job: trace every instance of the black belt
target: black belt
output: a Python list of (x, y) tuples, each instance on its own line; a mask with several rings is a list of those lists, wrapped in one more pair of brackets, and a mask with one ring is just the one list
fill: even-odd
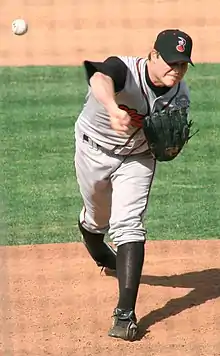
[[(100, 149), (106, 153), (111, 155), (111, 154), (115, 155), (114, 150), (109, 150), (104, 148), (100, 145), (94, 142), (90, 137), (85, 134), (83, 134), (83, 142), (87, 142), (91, 147), (97, 150)], [(149, 152), (150, 154), (150, 149), (149, 149), (145, 152), (147, 153)]]
[(83, 141), (85, 141), (89, 144), (95, 148), (101, 148), (101, 146), (96, 143), (89, 137), (85, 134), (83, 134)]

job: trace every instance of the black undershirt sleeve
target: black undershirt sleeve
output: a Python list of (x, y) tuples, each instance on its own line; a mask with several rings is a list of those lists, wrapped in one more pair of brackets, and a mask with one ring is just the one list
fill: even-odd
[(96, 72), (100, 72), (108, 76), (113, 80), (115, 92), (120, 92), (124, 88), (128, 69), (124, 62), (119, 58), (115, 56), (112, 56), (107, 58), (104, 62), (96, 62), (85, 60), (84, 62), (84, 66), (86, 73), (86, 78), (89, 84), (90, 79), (93, 75)]

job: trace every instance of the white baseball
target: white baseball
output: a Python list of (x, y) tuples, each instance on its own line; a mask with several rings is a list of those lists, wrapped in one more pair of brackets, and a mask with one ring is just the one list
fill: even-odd
[(15, 19), (12, 23), (12, 32), (16, 35), (24, 35), (28, 30), (28, 25), (25, 20), (21, 19)]

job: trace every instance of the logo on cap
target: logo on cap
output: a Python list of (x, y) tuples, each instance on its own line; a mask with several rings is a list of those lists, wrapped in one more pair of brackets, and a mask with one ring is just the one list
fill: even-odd
[(178, 45), (176, 47), (177, 51), (182, 52), (184, 52), (185, 51), (186, 41), (183, 37), (178, 37), (179, 41), (178, 40)]

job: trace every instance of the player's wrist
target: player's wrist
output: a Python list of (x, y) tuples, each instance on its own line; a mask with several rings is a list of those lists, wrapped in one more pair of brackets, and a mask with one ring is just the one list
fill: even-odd
[(107, 103), (106, 105), (106, 109), (108, 113), (110, 116), (114, 116), (116, 111), (118, 111), (118, 107), (117, 103), (113, 100), (113, 101)]

